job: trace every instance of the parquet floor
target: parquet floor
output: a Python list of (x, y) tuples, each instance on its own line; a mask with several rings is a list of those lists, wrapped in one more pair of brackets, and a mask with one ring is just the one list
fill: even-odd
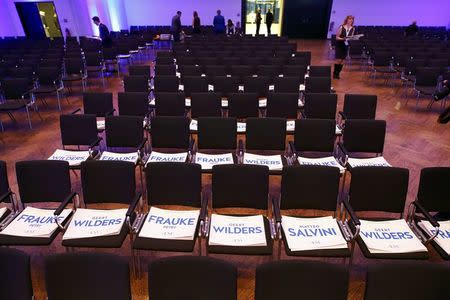
[[(426, 100), (422, 101), (417, 112), (414, 107), (415, 99), (411, 99), (409, 105), (405, 106), (405, 100), (398, 88), (387, 87), (381, 83), (373, 85), (356, 66), (351, 67), (345, 66), (339, 81), (333, 81), (333, 86), (338, 94), (338, 109), (342, 108), (344, 93), (378, 94), (377, 118), (387, 120), (387, 133), (385, 145), (385, 157), (392, 165), (408, 168), (410, 172), (408, 202), (413, 200), (417, 192), (420, 168), (430, 166), (450, 166), (450, 126), (436, 123), (440, 106), (435, 104), (431, 111), (426, 110)], [(23, 160), (46, 159), (60, 144), (58, 113), (55, 99), (47, 99), (48, 106), (43, 106), (39, 101), (40, 109), (44, 121), (40, 121), (36, 114), (32, 114), (33, 130), (28, 129), (25, 114), (21, 113), (15, 114), (18, 124), (12, 123), (5, 114), (0, 116), (6, 131), (0, 134), (0, 158), (8, 163), (9, 180), (13, 191), (18, 192), (15, 176), (15, 162)], [(66, 250), (60, 246), (61, 241), (58, 237), (50, 247), (19, 247), (32, 256), (32, 273), (35, 295), (37, 300), (45, 299), (45, 284), (43, 278), (43, 266), (45, 257), (52, 253), (61, 253)], [(238, 300), (253, 299), (254, 279), (255, 266), (263, 262), (268, 262), (268, 258), (230, 256), (218, 258), (229, 260), (239, 268), (238, 290)], [(374, 261), (365, 259), (357, 247), (350, 277), (349, 300), (363, 299), (364, 289), (364, 275), (368, 265), (372, 263), (389, 263), (385, 261)], [(334, 63), (328, 59), (328, 43), (324, 41), (299, 40), (298, 45), (300, 50), (312, 51), (312, 65), (329, 65)], [(132, 280), (133, 300), (147, 299), (147, 277)], [(70, 104), (62, 100), (63, 113), (68, 113), (81, 106), (81, 94), (78, 87), (69, 98)], [(114, 92), (114, 101), (117, 102), (117, 92), (123, 89), (121, 81), (115, 76), (108, 79), (106, 91)], [(127, 240), (120, 250), (94, 250), (116, 253), (130, 258), (130, 248)], [(270, 192), (275, 195), (279, 193), (280, 178), (272, 175), (270, 183)], [(175, 254), (165, 253), (141, 253), (144, 257), (143, 262), (147, 263), (156, 258)], [(431, 256), (430, 263), (446, 263), (430, 248)], [(90, 90), (103, 90), (98, 80), (90, 80)], [(81, 191), (79, 177), (72, 175), (73, 185), (76, 191)], [(210, 177), (205, 175), (204, 186), (208, 189), (210, 185)], [(334, 263), (343, 263), (339, 260), (327, 259)]]

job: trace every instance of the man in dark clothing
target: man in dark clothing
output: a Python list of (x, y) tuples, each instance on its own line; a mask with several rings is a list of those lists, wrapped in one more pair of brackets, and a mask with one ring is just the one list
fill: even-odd
[(270, 9), (269, 9), (266, 14), (266, 20), (265, 20), (267, 28), (268, 36), (272, 35), (271, 34), (271, 26), (273, 22), (273, 15)]
[(417, 22), (415, 21), (413, 21), (412, 24), (407, 27), (406, 26), (405, 32), (405, 36), (412, 36), (417, 34), (418, 33), (418, 29)]
[(180, 40), (180, 34), (182, 29), (181, 26), (181, 11), (177, 11), (176, 15), (172, 18), (171, 29), (174, 40), (174, 42), (179, 42)]
[(213, 18), (214, 32), (217, 34), (221, 34), (225, 33), (225, 27), (226, 29), (225, 23), (225, 19), (221, 14), (221, 10), (217, 10), (217, 15)]
[(261, 11), (262, 10), (258, 9), (256, 15), (256, 35), (259, 35), (259, 32), (262, 18), (261, 15)]
[(99, 27), (99, 34), (100, 38), (102, 41), (102, 46), (105, 47), (111, 47), (112, 45), (112, 40), (110, 36), (110, 33), (107, 27), (107, 26), (100, 22), (100, 20), (98, 16), (94, 16), (92, 19), (95, 24)]

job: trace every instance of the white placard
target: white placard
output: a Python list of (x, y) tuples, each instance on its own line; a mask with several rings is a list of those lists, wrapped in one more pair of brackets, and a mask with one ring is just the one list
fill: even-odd
[(269, 85), (269, 91), (274, 91), (275, 87), (275, 85)]
[(160, 209), (155, 207), (151, 207), (140, 232), (139, 237), (147, 238), (162, 239), (185, 240), (193, 240), (198, 221), (200, 210), (188, 210), (180, 211)]
[(119, 161), (124, 161), (131, 162), (135, 164), (138, 162), (139, 157), (137, 153), (138, 152), (124, 153), (117, 153), (105, 151), (101, 154), (101, 156), (99, 160)]
[(227, 78), (231, 78), (232, 76), (229, 74), (226, 75)]
[(300, 84), (299, 89), (299, 91), (305, 91), (305, 85), (304, 84)]
[(337, 224), (335, 219), (330, 216), (325, 217), (307, 218), (301, 218), (285, 216), (282, 216), (282, 225), (288, 246), (291, 251), (319, 250), (322, 249), (343, 249), (348, 248), (347, 243), (342, 234)]
[(187, 152), (177, 153), (164, 153), (153, 151), (152, 151), (147, 161), (147, 163), (152, 162), (186, 162), (187, 157), (188, 153)]
[(191, 99), (189, 98), (185, 98), (185, 106), (187, 107), (191, 107)]
[(348, 158), (348, 163), (352, 168), (366, 166), (376, 166), (391, 167), (391, 165), (381, 156), (377, 157), (371, 158), (364, 158), (360, 159), (356, 158)]
[(211, 170), (214, 165), (233, 164), (234, 162), (232, 153), (220, 154), (206, 154), (198, 152), (195, 155), (195, 163), (200, 164), (202, 169), (207, 170)]
[[(448, 254), (450, 254), (450, 221), (440, 221), (439, 224), (439, 231), (437, 235), (434, 239), (435, 242)], [(433, 227), (429, 221), (422, 221), (418, 222), (418, 224), (421, 228), (431, 236), (435, 234), (436, 232), (435, 228)]]
[(298, 99), (298, 107), (300, 108), (304, 107), (304, 102), (300, 99)]
[[(0, 234), (14, 236), (44, 238), (48, 238), (59, 228), (55, 221), (54, 210), (46, 209), (42, 209), (30, 207), (26, 207), (4, 230), (0, 232)], [(68, 217), (71, 212), (71, 209), (64, 209), (58, 217), (60, 224)]]
[(0, 219), (3, 217), (8, 210), (9, 209), (5, 207), (1, 207), (0, 210)]
[(267, 246), (263, 217), (262, 215), (238, 217), (239, 216), (231, 216), (212, 214), (210, 224), (209, 245), (234, 246)]
[(284, 74), (279, 74), (278, 77), (283, 78), (284, 76)]
[(400, 220), (378, 221), (372, 221), (360, 220), (361, 224), (360, 229), (360, 236), (371, 253), (400, 253), (423, 252), (427, 252), (426, 248), (414, 234), (407, 224), (405, 220), (399, 219)]
[(98, 210), (94, 209), (88, 209), (78, 208), (75, 213), (63, 237), (63, 240), (75, 239), (90, 238), (96, 237), (118, 235), (123, 227), (125, 221), (127, 209)]
[(264, 99), (260, 99), (258, 105), (259, 103), (259, 108), (263, 108), (267, 107), (267, 98), (262, 98)]
[(179, 84), (178, 90), (180, 91), (184, 91), (184, 85), (183, 84)]
[(283, 167), (281, 156), (282, 155), (259, 155), (248, 153), (244, 153), (244, 164), (260, 165), (269, 167), (269, 170), (281, 170)]
[(67, 161), (69, 164), (69, 166), (76, 166), (87, 160), (90, 156), (89, 151), (71, 151), (58, 149), (47, 159), (50, 160), (56, 160)]
[(339, 168), (340, 173), (344, 173), (345, 172), (345, 168), (339, 164), (335, 157), (331, 156), (327, 156), (329, 157), (318, 158), (314, 158), (298, 157), (298, 161), (300, 165), (315, 165), (326, 166), (335, 167)]
[(97, 120), (96, 122), (97, 126), (97, 130), (105, 130), (105, 121), (104, 119), (102, 120)]
[(286, 130), (289, 132), (294, 132), (295, 130), (295, 120), (288, 120), (286, 123)]
[(189, 128), (190, 126), (190, 131), (197, 131), (198, 129), (198, 121), (194, 119), (191, 119), (190, 125)]
[(176, 74), (176, 77), (181, 78), (181, 73), (179, 72), (174, 73)]
[(240, 91), (244, 92), (244, 86), (243, 85), (239, 85), (238, 87), (238, 91)]
[(206, 74), (203, 74), (202, 72), (201, 77), (206, 77)]
[(153, 99), (149, 101), (149, 105), (151, 106), (155, 106), (156, 104), (156, 99)]
[(340, 126), (338, 125), (336, 125), (335, 134), (337, 135), (341, 135), (342, 134), (342, 130)]
[(225, 108), (228, 107), (228, 100), (224, 99), (222, 99), (221, 102), (221, 106)]
[(208, 84), (208, 91), (213, 92), (214, 90), (214, 85)]
[(240, 133), (245, 133), (246, 131), (246, 123), (244, 122), (237, 122), (237, 132)]

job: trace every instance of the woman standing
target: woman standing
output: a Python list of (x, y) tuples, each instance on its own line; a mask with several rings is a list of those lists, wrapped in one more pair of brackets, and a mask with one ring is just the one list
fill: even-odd
[(194, 11), (193, 16), (193, 33), (196, 34), (200, 34), (201, 32), (200, 28), (201, 24), (200, 23), (200, 19), (198, 15), (197, 11)]
[(354, 35), (355, 29), (353, 25), (354, 21), (354, 17), (350, 15), (345, 18), (345, 19), (342, 25), (338, 29), (336, 36), (335, 56), (336, 62), (334, 66), (333, 78), (338, 79), (341, 71), (343, 67), (343, 63), (347, 56), (348, 50), (348, 42), (347, 38)]

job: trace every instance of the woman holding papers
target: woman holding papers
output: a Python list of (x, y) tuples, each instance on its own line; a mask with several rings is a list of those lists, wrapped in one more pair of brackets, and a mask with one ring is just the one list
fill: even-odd
[(350, 15), (345, 18), (345, 19), (342, 25), (338, 29), (336, 36), (335, 56), (336, 62), (334, 66), (333, 78), (338, 79), (340, 78), (339, 75), (343, 67), (343, 63), (347, 56), (348, 50), (348, 38), (354, 35), (355, 29), (353, 25), (354, 21), (354, 17)]

